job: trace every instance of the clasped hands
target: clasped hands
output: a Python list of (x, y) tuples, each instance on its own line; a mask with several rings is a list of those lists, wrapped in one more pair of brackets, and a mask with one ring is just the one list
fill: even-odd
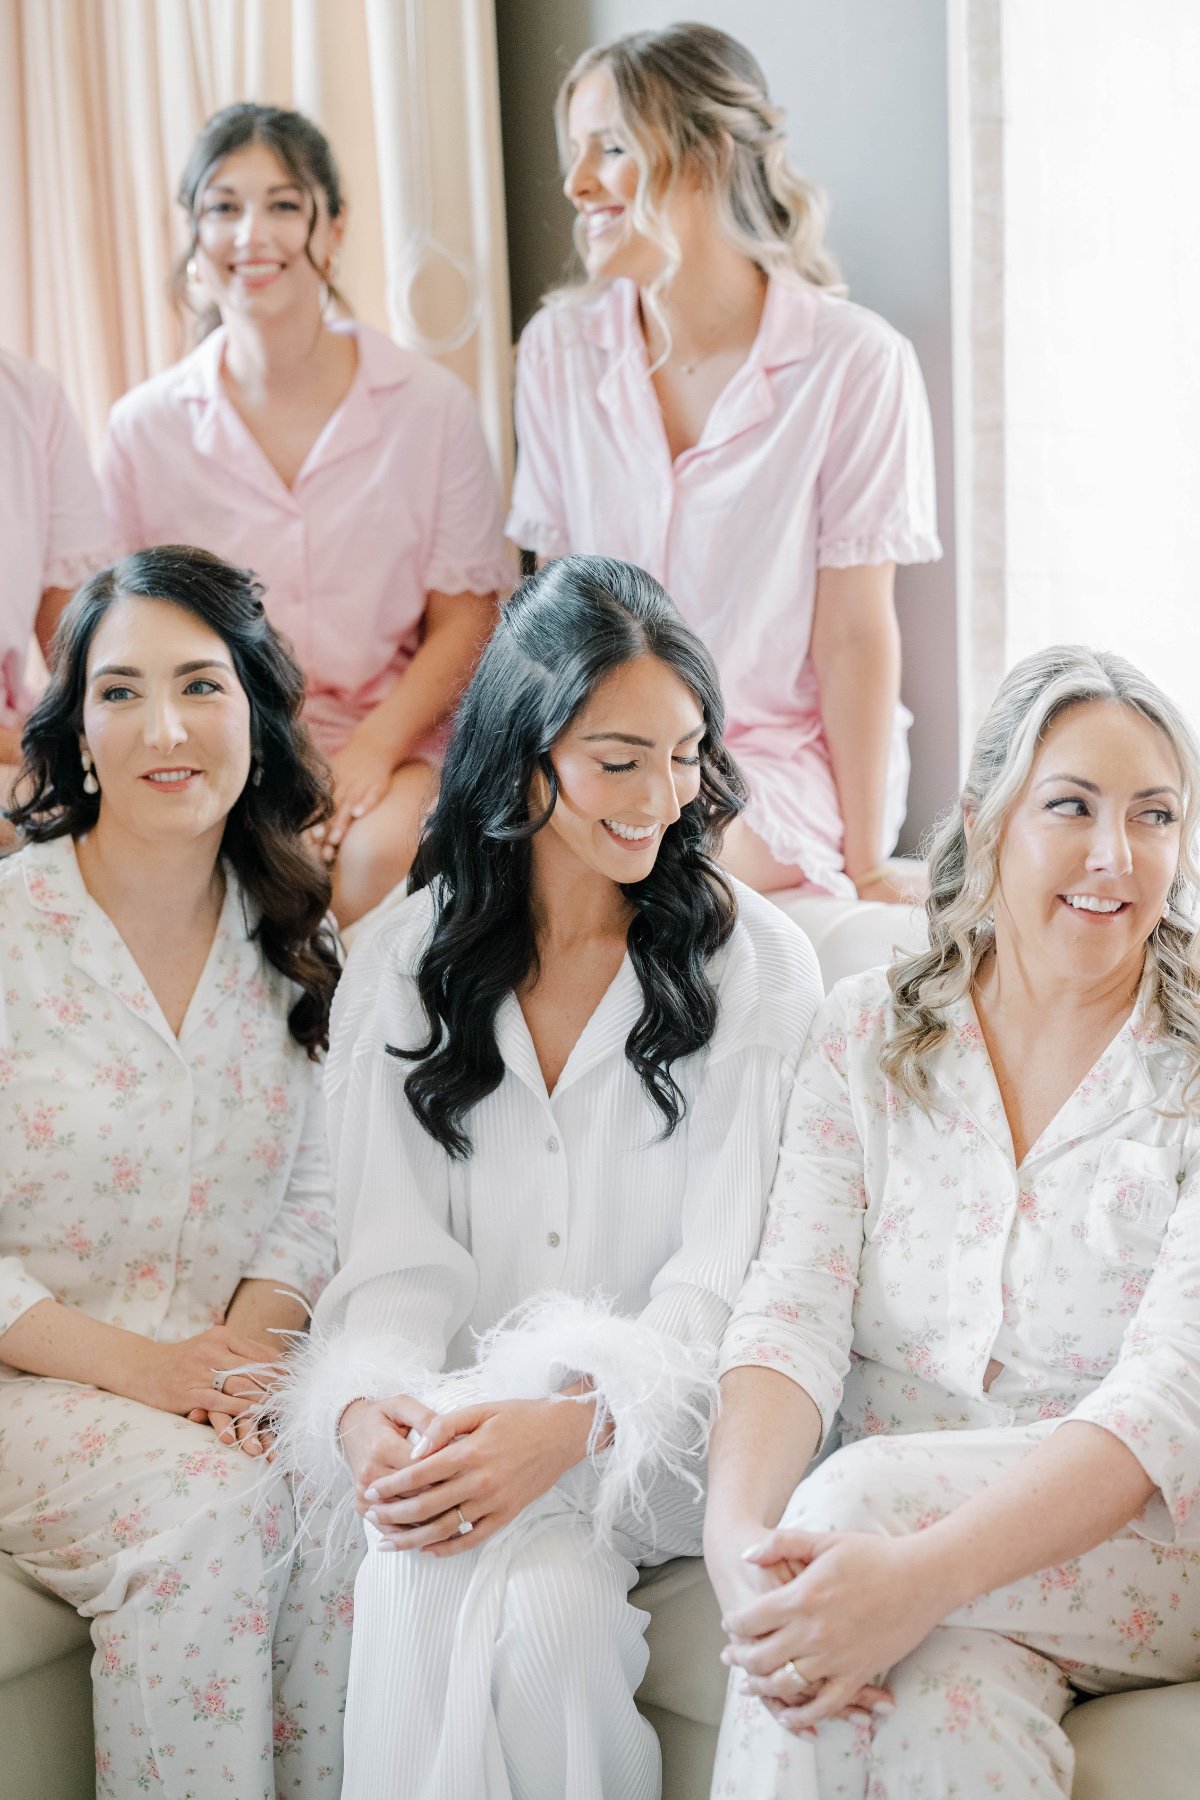
[[(723, 1626), (730, 1638), (721, 1660), (741, 1673), (743, 1690), (760, 1698), (781, 1725), (795, 1734), (811, 1734), (823, 1719), (886, 1714), (895, 1704), (879, 1677), (917, 1646), (951, 1609), (938, 1590), (920, 1535), (893, 1538), (858, 1532), (817, 1533), (782, 1526), (742, 1553), (743, 1578), (719, 1583), (727, 1591)], [(750, 1568), (763, 1572), (756, 1591), (745, 1597)]]
[[(269, 1420), (269, 1396), (285, 1375), (280, 1349), (221, 1324), (178, 1343), (154, 1346), (157, 1364), (156, 1375), (163, 1391), (153, 1402), (170, 1411), (184, 1412), (192, 1422), (210, 1424), (223, 1444), (237, 1446), (252, 1457), (269, 1454), (273, 1436)], [(255, 1364), (254, 1371), (225, 1373), (220, 1390), (215, 1387), (215, 1376), (240, 1364)]]
[(449, 1556), (477, 1547), (517, 1517), (524, 1507), (555, 1484), (586, 1452), (595, 1404), (586, 1398), (482, 1402), (439, 1415), (408, 1394), (379, 1401), (356, 1400), (343, 1413), (340, 1428), (342, 1447), (354, 1477), (357, 1509), (379, 1532), (381, 1551), (421, 1549), (435, 1556)]

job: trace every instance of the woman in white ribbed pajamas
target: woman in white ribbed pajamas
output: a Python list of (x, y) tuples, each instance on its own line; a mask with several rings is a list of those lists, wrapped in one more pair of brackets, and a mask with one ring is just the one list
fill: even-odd
[(640, 1565), (699, 1550), (702, 1458), (716, 1347), (759, 1231), (792, 1073), (820, 988), (805, 938), (765, 901), (721, 875), (711, 860), (742, 791), (721, 741), (721, 699), (710, 657), (651, 578), (628, 564), (580, 557), (551, 564), (510, 601), (461, 709), (409, 897), (354, 946), (335, 1012), (328, 1085), (342, 1267), (318, 1307), (313, 1342), (281, 1410), (281, 1449), (323, 1490), (353, 1479), (371, 1540), (359, 1577), (346, 1737), (345, 1800), (652, 1800), (659, 1790), (659, 1747), (632, 1700), (645, 1666), (644, 1616), (626, 1600)]
[(349, 1652), (350, 1571), (292, 1564), (292, 1498), (284, 1480), (264, 1478), (260, 1441), (242, 1410), (260, 1389), (237, 1365), (279, 1361), (279, 1330), (300, 1327), (333, 1266), (333, 1227), (319, 1062), (337, 966), (322, 926), (330, 885), (305, 851), (303, 826), (329, 814), (329, 791), (298, 724), (303, 679), (269, 625), (250, 577), (195, 550), (143, 551), (93, 578), (64, 613), (51, 685), (27, 724), (15, 820), (32, 842), (0, 865), (0, 1551), (92, 1621), (97, 1795), (117, 1800), (142, 1792), (168, 1800), (338, 1796), (340, 1715)]
[[(1078, 1696), (1195, 1678), (1200, 1672), (1200, 970), (1195, 855), (1200, 749), (1177, 708), (1121, 659), (1068, 648), (1033, 656), (1012, 671), (979, 735), (961, 804), (943, 828), (931, 855), (930, 951), (840, 984), (818, 1016), (796, 1080), (762, 1248), (737, 1304), (722, 1351), (722, 1417), (713, 1442), (706, 1550), (730, 1638), (731, 1683), (713, 1792), (741, 1800), (939, 1800), (993, 1794), (1040, 1800), (1071, 1794), (1073, 1758), (1060, 1720)], [(883, 1672), (892, 1697), (853, 1723), (837, 1718), (852, 1691)], [(799, 1479), (836, 1415), (841, 1448)]]

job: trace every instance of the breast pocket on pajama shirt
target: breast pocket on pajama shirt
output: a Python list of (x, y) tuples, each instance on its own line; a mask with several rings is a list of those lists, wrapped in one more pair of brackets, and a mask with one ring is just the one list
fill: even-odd
[(1130, 1141), (1108, 1143), (1101, 1156), (1087, 1212), (1085, 1237), (1088, 1247), (1105, 1263), (1148, 1268), (1154, 1264), (1177, 1199), (1180, 1161), (1178, 1148), (1170, 1146), (1152, 1146)]

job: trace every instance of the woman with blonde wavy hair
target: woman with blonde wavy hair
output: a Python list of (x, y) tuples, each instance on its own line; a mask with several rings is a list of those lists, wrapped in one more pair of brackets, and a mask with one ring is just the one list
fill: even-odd
[[(961, 799), (933, 843), (928, 951), (840, 984), (817, 1017), (797, 1077), (762, 1245), (727, 1328), (705, 1535), (734, 1670), (713, 1793), (754, 1800), (999, 1792), (1044, 1798), (1072, 1792), (1072, 1752), (1060, 1720), (1081, 1695), (1195, 1678), (1200, 1669), (1200, 1132), (1200, 954), (1195, 917), (1200, 746), (1176, 706), (1120, 657), (1062, 646), (1025, 659), (1008, 676), (980, 732)], [(873, 1681), (890, 1691), (855, 1723), (837, 1715)], [(828, 1433), (833, 1453), (804, 1473)]]
[(899, 705), (899, 639), (893, 601), (894, 565), (937, 558), (930, 421), (913, 347), (878, 316), (846, 300), (823, 242), (823, 205), (788, 162), (784, 120), (750, 51), (718, 29), (686, 23), (625, 37), (583, 55), (564, 81), (556, 108), (560, 147), (586, 280), (552, 295), (521, 337), (517, 389), (518, 464), (508, 534), (543, 560), (571, 553), (604, 553), (640, 564), (661, 580), (716, 657), (729, 709), (729, 741), (751, 784), (751, 805), (726, 836), (725, 866), (762, 891), (797, 885), (868, 898), (896, 898), (881, 865), (904, 818), (908, 716)]

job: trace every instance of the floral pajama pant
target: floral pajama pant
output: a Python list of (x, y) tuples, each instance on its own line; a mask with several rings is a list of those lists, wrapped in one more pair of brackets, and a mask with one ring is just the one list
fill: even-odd
[(91, 1620), (98, 1800), (124, 1800), (141, 1792), (169, 1800), (275, 1800), (282, 1796), (338, 1798), (341, 1779), (341, 1725), (349, 1652), (355, 1555), (326, 1560), (318, 1531), (297, 1545), (290, 1487), (259, 1460), (220, 1445), (211, 1428), (78, 1384), (26, 1377), (0, 1384), (0, 1549), (11, 1553), (24, 1571)]
[[(812, 1739), (791, 1736), (731, 1679), (718, 1750), (712, 1800), (977, 1800), (981, 1795), (1051, 1800), (1071, 1793), (1074, 1753), (1060, 1722), (1079, 1694), (1097, 1694), (1197, 1678), (1200, 1664), (1200, 1545), (1158, 1544), (1128, 1528), (1091, 1552), (997, 1590), (953, 1614), (886, 1676), (897, 1710), (866, 1725), (827, 1720)], [(1051, 1427), (1033, 1426), (869, 1438), (839, 1450), (803, 1481), (785, 1512), (784, 1522), (807, 1529), (909, 1533), (937, 1521), (1011, 1468)]]

